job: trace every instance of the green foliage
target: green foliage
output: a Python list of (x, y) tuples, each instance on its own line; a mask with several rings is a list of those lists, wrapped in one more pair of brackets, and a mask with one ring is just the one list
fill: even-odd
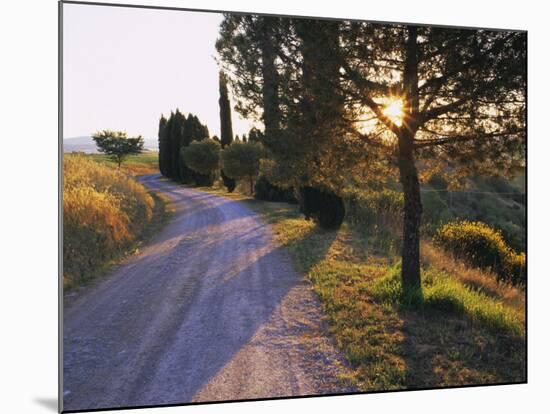
[(177, 108), (174, 114), (172, 114), (169, 121), (170, 128), (169, 133), (169, 166), (170, 178), (182, 180), (181, 171), (182, 171), (181, 166), (180, 149), (184, 144), (184, 126), (187, 122), (187, 120), (183, 114)]
[(220, 70), (219, 77), (219, 103), (220, 119), (221, 147), (224, 148), (229, 145), (233, 142), (233, 135), (231, 113), (231, 108), (228, 94), (227, 79), (226, 75)]
[[(365, 175), (387, 176), (400, 174), (408, 205), (404, 206), (403, 249), (404, 279), (417, 285), (420, 266), (418, 252), (422, 211), (418, 183), (419, 174), (445, 169), (451, 164), (453, 174), (458, 178), (477, 173), (509, 174), (524, 163), (526, 139), (525, 129), (526, 37), (524, 33), (486, 30), (468, 30), (394, 24), (383, 25), (367, 22), (342, 23), (310, 19), (282, 19), (259, 16), (226, 16), (222, 23), (217, 48), (222, 62), (231, 74), (242, 115), (262, 113), (266, 134), (264, 143), (275, 163), (285, 185), (322, 187), (338, 191), (352, 180)], [(386, 115), (385, 106), (398, 97), (408, 115), (397, 121)], [(448, 211), (437, 214), (443, 200), (433, 195), (425, 197), (428, 208), (436, 221), (446, 220)], [(366, 119), (371, 120), (368, 133), (356, 127)], [(500, 76), (486, 76), (497, 72)]]
[(187, 166), (181, 156), (181, 149), (188, 146), (193, 142), (208, 139), (209, 135), (208, 129), (194, 114), (188, 114), (187, 119), (177, 108), (166, 121), (163, 121), (164, 117), (162, 115), (159, 124), (159, 164), (162, 174), (167, 177), (185, 183), (194, 183), (203, 185), (212, 179), (207, 175), (201, 174), (194, 171)]
[(437, 191), (428, 191), (421, 194), (423, 213), (423, 223), (425, 227), (429, 227), (431, 229), (439, 226), (442, 222), (447, 222), (452, 219), (453, 215), (446, 202)]
[(507, 280), (514, 284), (519, 285), (525, 285), (527, 276), (526, 259), (526, 254), (523, 252), (517, 253), (510, 251), (508, 255), (505, 257), (503, 266), (504, 270), (504, 274)]
[(238, 180), (248, 180), (250, 191), (252, 193), (255, 180), (259, 173), (260, 165), (260, 160), (264, 155), (264, 150), (261, 144), (255, 143), (250, 143), (234, 142), (234, 143), (222, 151), (222, 167), (225, 174), (229, 177)]
[(119, 131), (104, 130), (95, 133), (92, 137), (98, 148), (99, 152), (105, 153), (118, 164), (119, 168), (121, 164), (129, 155), (138, 154), (143, 150), (144, 141), (141, 136), (134, 138), (129, 138), (125, 132)]
[(484, 223), (480, 222), (461, 221), (448, 223), (439, 228), (434, 238), (435, 242), (457, 257), (462, 259), (475, 266), (492, 269), (497, 275), (500, 280), (507, 281), (517, 284), (525, 284), (525, 256), (516, 254), (505, 242), (500, 232), (494, 230)]
[(181, 148), (181, 155), (184, 163), (192, 170), (199, 174), (209, 177), (207, 185), (212, 185), (214, 181), (216, 173), (219, 168), (221, 147), (220, 143), (212, 139), (205, 140), (192, 142), (189, 146)]
[(466, 180), (461, 188), (451, 190), (446, 180), (440, 175), (436, 174), (431, 177), (427, 184), (423, 186), (422, 198), (423, 212), (423, 229), (427, 234), (432, 235), (440, 225), (453, 219), (477, 221), (483, 222), (496, 229), (500, 230), (507, 244), (517, 251), (525, 250), (526, 240), (526, 213), (524, 180), (526, 175), (520, 170), (512, 181), (501, 177), (490, 177), (474, 176)]
[(166, 131), (167, 119), (161, 113), (161, 117), (159, 121), (158, 141), (159, 149), (159, 155), (158, 160), (159, 170), (163, 176), (167, 176), (167, 165), (166, 167), (167, 162), (166, 158), (167, 150), (167, 135)]
[(401, 230), (402, 224), (403, 194), (399, 192), (389, 189), (383, 189), (381, 190), (369, 190), (365, 191), (355, 190), (349, 190), (344, 194), (344, 198), (346, 205), (346, 217), (348, 221), (356, 225), (365, 226), (370, 230), (376, 232), (389, 232), (396, 235)]
[(413, 294), (403, 292), (401, 285), (400, 272), (400, 264), (390, 269), (387, 275), (376, 280), (372, 287), (371, 292), (376, 300), (400, 306), (406, 308), (412, 308), (445, 312), (458, 316), (466, 316), (474, 322), (495, 330), (521, 336), (525, 331), (524, 325), (518, 318), (516, 313), (496, 299), (474, 290), (464, 285), (449, 275), (432, 269), (424, 272), (422, 290)]
[(324, 229), (336, 229), (341, 226), (345, 215), (345, 207), (343, 199), (335, 193), (329, 190), (323, 190), (313, 187), (301, 187), (299, 193), (299, 198), (300, 210), (305, 216), (306, 220), (313, 219)]

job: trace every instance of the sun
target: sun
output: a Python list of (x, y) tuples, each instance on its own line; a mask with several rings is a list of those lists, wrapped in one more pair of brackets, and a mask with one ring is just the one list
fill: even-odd
[(400, 126), (402, 125), (404, 113), (403, 112), (403, 100), (396, 98), (389, 98), (382, 112), (387, 117), (392, 121), (395, 125)]

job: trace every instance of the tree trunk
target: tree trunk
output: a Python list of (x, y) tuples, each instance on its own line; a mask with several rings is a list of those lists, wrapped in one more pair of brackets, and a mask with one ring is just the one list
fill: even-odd
[(407, 29), (406, 54), (403, 77), (404, 91), (405, 92), (403, 125), (398, 130), (398, 142), (399, 152), (398, 163), (404, 198), (403, 236), (402, 253), (402, 284), (404, 292), (412, 292), (420, 288), (421, 284), (420, 267), (420, 228), (422, 212), (419, 179), (414, 157), (414, 137), (418, 128), (419, 101), (418, 80), (418, 61), (417, 28), (410, 25)]
[(420, 228), (422, 211), (422, 207), (418, 174), (415, 164), (413, 149), (413, 138), (411, 133), (403, 129), (399, 137), (399, 157), (398, 161), (401, 183), (403, 188), (404, 200), (403, 234), (402, 255), (402, 283), (404, 292), (411, 292), (419, 288), (421, 283), (420, 270), (420, 251), (419, 247), (420, 237)]

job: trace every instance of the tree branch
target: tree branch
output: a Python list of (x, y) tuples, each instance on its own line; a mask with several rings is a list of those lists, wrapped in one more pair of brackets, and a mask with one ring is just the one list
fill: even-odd
[(414, 147), (416, 148), (420, 148), (450, 144), (461, 142), (465, 142), (475, 140), (481, 140), (498, 137), (502, 137), (510, 135), (516, 134), (521, 131), (510, 131), (506, 132), (498, 132), (485, 134), (481, 134), (460, 136), (444, 136), (439, 138), (426, 140), (415, 140)]

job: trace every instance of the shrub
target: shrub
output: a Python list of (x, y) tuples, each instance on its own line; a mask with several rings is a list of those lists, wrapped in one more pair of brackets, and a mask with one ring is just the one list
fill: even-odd
[(181, 149), (182, 164), (186, 164), (189, 168), (195, 172), (194, 178), (197, 185), (204, 185), (209, 186), (213, 185), (216, 173), (219, 168), (220, 158), (220, 152), (221, 148), (220, 143), (212, 139), (208, 139), (200, 141), (194, 141), (189, 145)]
[(297, 201), (292, 188), (284, 188), (277, 186), (273, 184), (263, 175), (261, 175), (255, 184), (254, 189), (254, 197), (261, 200), (275, 202), (283, 202), (296, 203)]
[(302, 187), (300, 190), (300, 197), (299, 201), (300, 207), (300, 211), (305, 215), (306, 219), (314, 219), (322, 228), (329, 229), (335, 229), (340, 227), (343, 221), (345, 214), (345, 206), (342, 198), (335, 193), (323, 190), (313, 187)]
[(387, 231), (398, 234), (401, 230), (402, 224), (403, 194), (399, 192), (388, 189), (384, 189), (380, 191), (353, 191), (345, 194), (346, 211), (347, 219), (352, 223), (368, 227), (374, 231)]
[(64, 155), (63, 221), (63, 267), (64, 279), (69, 285), (92, 276), (97, 269), (109, 261), (121, 255), (141, 232), (146, 224), (152, 219), (154, 202), (144, 187), (120, 171), (106, 165), (95, 162), (87, 157)]
[(222, 152), (222, 166), (225, 174), (229, 177), (238, 180), (246, 180), (249, 184), (249, 189), (252, 194), (253, 191), (254, 181), (258, 175), (260, 166), (260, 160), (264, 154), (264, 150), (261, 144), (257, 143), (250, 143), (234, 142), (233, 144), (225, 148)]
[(526, 254), (522, 252), (520, 253), (511, 252), (506, 258), (504, 266), (510, 282), (517, 285), (525, 285), (526, 281)]
[(484, 223), (480, 222), (460, 221), (445, 224), (438, 229), (434, 238), (435, 242), (457, 257), (466, 261), (470, 264), (479, 267), (492, 269), (500, 280), (516, 283), (522, 283), (525, 279), (525, 254), (517, 255), (505, 242), (500, 232), (493, 229)]

